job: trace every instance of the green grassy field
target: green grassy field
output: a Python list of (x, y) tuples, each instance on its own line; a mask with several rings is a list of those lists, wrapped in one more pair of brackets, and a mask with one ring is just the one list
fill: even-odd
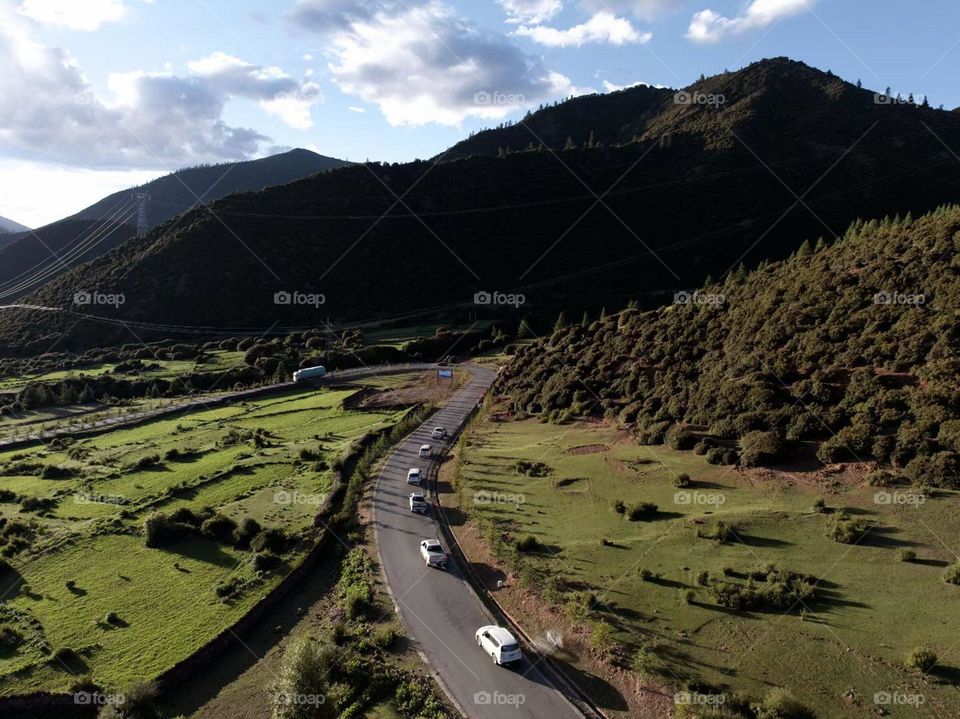
[[(130, 681), (151, 677), (185, 657), (238, 618), (301, 558), (296, 548), (286, 551), (272, 569), (253, 568), (253, 553), (199, 535), (159, 548), (147, 548), (140, 534), (144, 519), (156, 511), (211, 508), (237, 522), (251, 517), (266, 528), (277, 527), (292, 536), (310, 526), (330, 486), (331, 466), (361, 434), (395, 423), (401, 413), (346, 411), (342, 403), (357, 390), (295, 391), (258, 400), (162, 419), (77, 441), (60, 450), (40, 446), (24, 450), (0, 452), (0, 487), (20, 496), (0, 502), (0, 518), (31, 527), (32, 546), (9, 559), (12, 569), (0, 573), (0, 625), (14, 630), (20, 638), (15, 648), (0, 649), (0, 695), (42, 690), (65, 691), (76, 675), (89, 674), (105, 687), (120, 688)], [(222, 601), (214, 590), (227, 580), (243, 584), (243, 590), (231, 601)], [(72, 477), (45, 480), (35, 472), (46, 466), (69, 468)], [(53, 506), (30, 512), (21, 504), (24, 498), (49, 499)], [(66, 648), (73, 650), (63, 662), (49, 652)], [(151, 456), (160, 460), (142, 468), (136, 463)]]
[[(208, 361), (198, 365), (193, 360), (143, 360), (144, 364), (157, 364), (161, 368), (141, 373), (143, 377), (171, 379), (192, 372), (223, 372), (234, 367), (244, 366), (244, 352), (214, 350), (207, 352)], [(82, 375), (94, 377), (113, 372), (118, 363), (100, 363), (67, 370), (58, 370), (25, 376), (0, 378), (0, 392), (16, 392), (29, 382), (52, 382)]]
[[(876, 716), (875, 692), (922, 693), (924, 706), (885, 706), (891, 716), (955, 716), (960, 714), (960, 638), (955, 629), (960, 588), (941, 581), (946, 565), (955, 561), (960, 533), (960, 496), (942, 491), (918, 507), (876, 504), (874, 487), (827, 478), (814, 483), (811, 474), (742, 473), (732, 468), (710, 465), (694, 453), (638, 445), (625, 433), (597, 426), (481, 421), (467, 435), (457, 472), (461, 507), (484, 526), (494, 526), (516, 538), (533, 535), (541, 546), (520, 560), (594, 594), (586, 620), (608, 622), (628, 661), (641, 648), (649, 652), (646, 664), (659, 681), (678, 687), (692, 680), (759, 698), (773, 686), (785, 686), (822, 717)], [(745, 573), (768, 564), (818, 577), (817, 596), (792, 610), (732, 610), (719, 606), (710, 588), (697, 583), (703, 570), (713, 579), (748, 583)], [(831, 514), (815, 512), (812, 505), (822, 495), (830, 509), (844, 509), (871, 522), (871, 532), (857, 545), (841, 544), (826, 536)], [(932, 648), (941, 659), (929, 678), (902, 667), (905, 655), (918, 645)], [(659, 512), (647, 521), (630, 521), (612, 509), (618, 499), (627, 504), (654, 502)], [(711, 534), (718, 520), (735, 528), (736, 537), (723, 544), (696, 534)], [(544, 462), (549, 475), (535, 478), (516, 470), (516, 461)], [(673, 480), (682, 471), (693, 479), (691, 486), (678, 490)], [(897, 549), (915, 550), (917, 562), (897, 561)]]

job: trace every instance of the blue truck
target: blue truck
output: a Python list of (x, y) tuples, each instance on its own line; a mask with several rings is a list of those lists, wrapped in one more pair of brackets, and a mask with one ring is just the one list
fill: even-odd
[(294, 371), (293, 378), (295, 382), (302, 382), (317, 379), (322, 377), (326, 374), (326, 370), (324, 366), (315, 366)]

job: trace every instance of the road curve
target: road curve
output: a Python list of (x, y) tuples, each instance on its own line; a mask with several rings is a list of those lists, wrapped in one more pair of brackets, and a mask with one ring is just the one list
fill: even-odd
[(378, 478), (373, 497), (375, 531), (385, 576), (400, 616), (417, 645), (461, 709), (472, 719), (500, 719), (506, 717), (527, 717), (545, 719), (582, 719), (582, 715), (551, 683), (526, 656), (521, 666), (510, 669), (497, 666), (477, 645), (474, 636), (480, 626), (495, 623), (467, 580), (461, 567), (451, 560), (446, 570), (428, 569), (420, 558), (418, 545), (422, 538), (443, 538), (432, 512), (422, 516), (409, 511), (408, 496), (415, 488), (406, 484), (407, 469), (418, 466), (427, 474), (428, 460), (418, 458), (418, 448), (427, 442), (436, 448), (441, 441), (430, 438), (432, 427), (439, 425), (452, 432), (465, 420), (493, 381), (494, 373), (488, 369), (470, 365), (470, 381), (452, 397), (447, 405), (398, 445), (388, 458)]

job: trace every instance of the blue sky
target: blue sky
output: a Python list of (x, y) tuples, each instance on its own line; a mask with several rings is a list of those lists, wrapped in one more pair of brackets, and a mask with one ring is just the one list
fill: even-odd
[(33, 226), (59, 218), (111, 192), (188, 164), (258, 157), (286, 147), (304, 147), (343, 159), (400, 161), (433, 156), (472, 131), (521, 115), (527, 107), (576, 93), (602, 91), (639, 82), (674, 87), (766, 57), (786, 55), (871, 87), (927, 96), (934, 106), (960, 107), (960, 2), (949, 0), (677, 0), (225, 0), (0, 0), (0, 174), (0, 214)]

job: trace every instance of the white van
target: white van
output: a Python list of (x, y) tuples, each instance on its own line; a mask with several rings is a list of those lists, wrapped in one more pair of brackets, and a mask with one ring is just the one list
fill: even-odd
[(407, 484), (414, 484), (419, 486), (421, 482), (421, 474), (419, 468), (409, 468), (407, 475)]
[(420, 446), (418, 454), (420, 458), (427, 458), (431, 457), (432, 452), (432, 448), (430, 444), (424, 444)]

